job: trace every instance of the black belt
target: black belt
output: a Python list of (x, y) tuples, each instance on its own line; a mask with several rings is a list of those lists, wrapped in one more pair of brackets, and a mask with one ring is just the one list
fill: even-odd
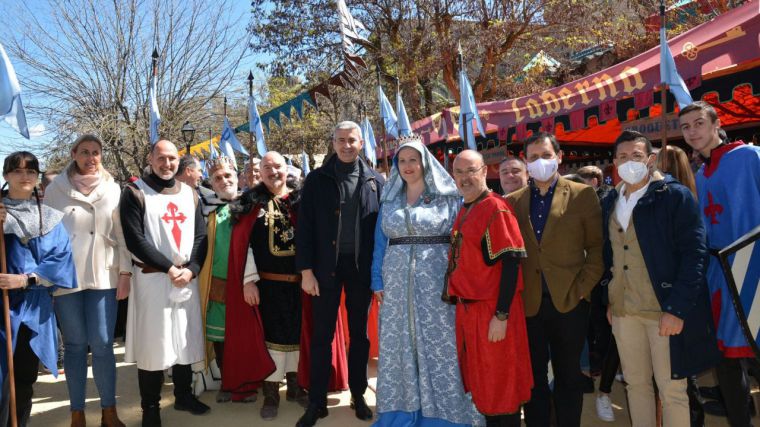
[(392, 238), (389, 241), (389, 246), (397, 245), (424, 244), (449, 244), (451, 240), (449, 235), (440, 235), (438, 236), (408, 236), (404, 237)]
[(455, 305), (458, 304), (469, 304), (478, 302), (481, 300), (466, 299), (454, 296), (449, 296), (449, 304)]

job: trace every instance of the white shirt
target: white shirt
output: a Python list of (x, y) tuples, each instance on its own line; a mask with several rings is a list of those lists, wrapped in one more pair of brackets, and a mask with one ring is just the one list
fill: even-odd
[(628, 196), (627, 201), (625, 196), (627, 188), (625, 184), (621, 187), (619, 197), (618, 195), (615, 211), (616, 219), (623, 229), (626, 232), (629, 225), (633, 210), (639, 200), (646, 192), (651, 181), (651, 176), (646, 185), (640, 189), (635, 191)]

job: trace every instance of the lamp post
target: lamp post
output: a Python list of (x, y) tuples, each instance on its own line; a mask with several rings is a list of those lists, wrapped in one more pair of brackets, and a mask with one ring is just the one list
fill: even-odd
[(181, 129), (182, 136), (187, 148), (187, 154), (190, 154), (190, 151), (193, 140), (194, 139), (195, 129), (189, 121), (186, 121)]

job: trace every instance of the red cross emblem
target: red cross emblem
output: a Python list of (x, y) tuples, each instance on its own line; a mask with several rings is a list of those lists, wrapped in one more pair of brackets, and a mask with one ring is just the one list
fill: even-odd
[(718, 220), (716, 219), (717, 215), (722, 214), (724, 209), (722, 205), (714, 203), (712, 194), (708, 191), (708, 206), (704, 210), (705, 215), (710, 217), (710, 224), (719, 224)]
[(173, 226), (171, 232), (177, 247), (179, 249), (181, 240), (181, 236), (182, 232), (177, 222), (182, 223), (188, 218), (184, 214), (178, 211), (178, 207), (174, 204), (170, 202), (167, 206), (167, 212), (162, 216), (162, 220), (168, 224), (169, 222), (173, 222)]

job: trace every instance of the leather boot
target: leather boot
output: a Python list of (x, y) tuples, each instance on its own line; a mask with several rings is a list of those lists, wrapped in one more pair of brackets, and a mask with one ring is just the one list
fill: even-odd
[(85, 414), (83, 410), (74, 410), (72, 411), (71, 412), (71, 427), (85, 427), (86, 423)]
[(110, 407), (104, 408), (103, 407), (102, 412), (101, 427), (125, 427), (125, 425), (118, 417), (115, 405)]
[(308, 397), (308, 393), (304, 389), (298, 385), (297, 376), (297, 372), (287, 372), (286, 375), (287, 390), (286, 395), (286, 400), (296, 402), (304, 408), (307, 408), (309, 403)]
[(277, 417), (280, 399), (279, 390), (279, 382), (273, 382), (265, 381), (263, 384), (264, 401), (260, 413), (261, 418), (265, 420), (272, 420)]
[(160, 415), (160, 406), (156, 404), (157, 405), (148, 405), (142, 407), (143, 412), (142, 417), (142, 427), (161, 427), (162, 425)]
[(699, 388), (697, 385), (696, 376), (691, 376), (687, 378), (687, 393), (689, 400), (690, 424), (691, 427), (704, 427), (704, 422), (705, 418)]

